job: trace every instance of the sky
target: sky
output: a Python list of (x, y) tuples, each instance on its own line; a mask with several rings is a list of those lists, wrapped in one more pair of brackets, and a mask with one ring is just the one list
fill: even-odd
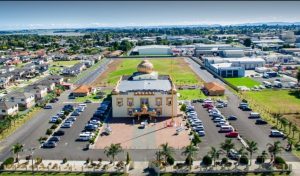
[(46, 2), (22, 1), (9, 2), (0, 2), (0, 30), (17, 29), (41, 29), (64, 28), (78, 28), (101, 27), (147, 26), (168, 25), (188, 25), (217, 24), (226, 25), (235, 24), (261, 22), (300, 22), (300, 1), (276, 1), (272, 2), (268, 1), (263, 2), (251, 1), (246, 2), (238, 1), (225, 2), (219, 1), (208, 2), (194, 1), (101, 1), (87, 1), (89, 2), (77, 1), (73, 2), (69, 1), (50, 1)]

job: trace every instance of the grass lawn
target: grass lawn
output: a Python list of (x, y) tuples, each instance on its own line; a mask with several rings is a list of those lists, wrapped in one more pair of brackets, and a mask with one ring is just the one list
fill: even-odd
[(300, 99), (290, 94), (290, 91), (286, 90), (265, 90), (261, 91), (249, 91), (244, 93), (249, 100), (255, 102), (256, 105), (261, 106), (265, 108), (267, 108), (271, 111), (276, 112), (286, 113), (293, 112), (300, 112)]
[(70, 67), (80, 62), (80, 60), (73, 60), (69, 61), (54, 61), (50, 63), (50, 66), (60, 67), (61, 66), (66, 67)]
[(192, 90), (178, 90), (178, 92), (180, 95), (179, 100), (186, 100), (201, 99), (206, 98), (206, 96), (200, 91), (202, 90), (196, 89)]
[[(154, 65), (154, 69), (156, 72), (157, 70), (160, 75), (171, 75), (171, 76), (173, 80), (176, 85), (193, 85), (198, 84), (203, 81), (192, 71), (188, 65), (183, 59), (178, 59), (162, 58), (160, 59), (151, 59), (150, 62)], [(95, 85), (98, 86), (106, 83), (110, 85), (115, 85), (122, 75), (130, 75), (135, 72), (137, 71), (136, 68), (138, 64), (143, 60), (141, 59), (124, 59), (120, 60), (115, 60), (109, 67), (104, 74), (97, 78), (96, 82), (95, 80)], [(173, 63), (173, 74), (172, 71), (172, 61)]]
[(251, 88), (255, 86), (256, 85), (260, 85), (260, 82), (254, 80), (248, 77), (243, 77), (239, 78), (225, 78), (225, 80), (237, 87), (238, 86), (245, 86), (249, 88)]

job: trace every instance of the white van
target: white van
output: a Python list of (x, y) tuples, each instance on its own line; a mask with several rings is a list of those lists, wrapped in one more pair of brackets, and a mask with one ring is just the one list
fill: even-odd
[(230, 125), (222, 125), (220, 128), (219, 132), (230, 132), (234, 131), (234, 128)]
[(249, 116), (249, 118), (260, 118), (260, 114), (256, 112), (251, 112)]
[(86, 108), (88, 106), (85, 104), (79, 104), (78, 106)]
[(87, 133), (81, 133), (79, 136), (79, 140), (82, 141), (87, 141), (91, 139), (92, 135)]

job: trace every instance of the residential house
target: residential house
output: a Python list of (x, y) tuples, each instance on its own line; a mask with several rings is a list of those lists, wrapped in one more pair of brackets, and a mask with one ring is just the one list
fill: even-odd
[(73, 66), (69, 68), (64, 68), (62, 72), (63, 75), (67, 75), (74, 76), (80, 73), (85, 69), (86, 69), (86, 67), (84, 63), (78, 63)]
[(23, 107), (27, 109), (35, 105), (35, 95), (33, 93), (27, 92), (15, 92), (11, 93), (5, 96), (4, 98), (6, 101), (18, 103), (19, 108), (20, 107)]
[(95, 92), (95, 88), (94, 90), (91, 86), (83, 85), (81, 85), (75, 89), (72, 93), (73, 96), (78, 97), (82, 97), (90, 95), (90, 94)]
[(46, 78), (46, 79), (41, 80), (35, 83), (34, 85), (39, 85), (46, 86), (48, 91), (49, 92), (53, 91), (55, 88), (55, 82), (51, 81)]
[(48, 88), (46, 86), (40, 85), (30, 85), (25, 88), (25, 92), (30, 92), (34, 94), (35, 95), (35, 99), (38, 100), (43, 99), (48, 93)]
[(58, 75), (51, 75), (49, 76), (45, 79), (49, 79), (48, 80), (53, 82), (58, 85), (62, 84), (63, 82), (63, 77)]
[(0, 88), (5, 89), (11, 82), (12, 80), (13, 82), (13, 75), (10, 73), (3, 73), (5, 74), (1, 74), (0, 77)]
[(18, 80), (24, 77), (25, 75), (25, 70), (23, 69), (17, 69), (11, 72), (12, 76), (13, 74), (13, 79), (16, 80)]
[(4, 101), (0, 101), (0, 118), (3, 118), (8, 115), (14, 115), (18, 113), (18, 104), (14, 102)]

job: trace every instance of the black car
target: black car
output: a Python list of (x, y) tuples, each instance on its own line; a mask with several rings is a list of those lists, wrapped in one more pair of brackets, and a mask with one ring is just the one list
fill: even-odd
[(42, 148), (55, 148), (56, 147), (56, 143), (52, 141), (51, 141), (44, 143), (42, 146)]
[(56, 98), (54, 98), (50, 100), (50, 103), (55, 103), (60, 99)]
[(62, 110), (65, 111), (73, 111), (74, 109), (73, 105), (69, 104), (68, 104), (64, 106)]
[(66, 133), (64, 131), (60, 130), (59, 130), (55, 132), (54, 131), (53, 136), (62, 136)]
[(58, 142), (60, 141), (60, 137), (54, 136), (52, 137), (47, 141), (51, 142), (49, 141)]
[(237, 117), (232, 115), (228, 116), (227, 120), (237, 120)]
[(252, 109), (248, 107), (244, 106), (245, 107), (241, 107), (241, 110), (246, 111), (252, 111)]
[(264, 125), (268, 123), (266, 121), (261, 119), (257, 119), (255, 123), (255, 124), (260, 125)]

